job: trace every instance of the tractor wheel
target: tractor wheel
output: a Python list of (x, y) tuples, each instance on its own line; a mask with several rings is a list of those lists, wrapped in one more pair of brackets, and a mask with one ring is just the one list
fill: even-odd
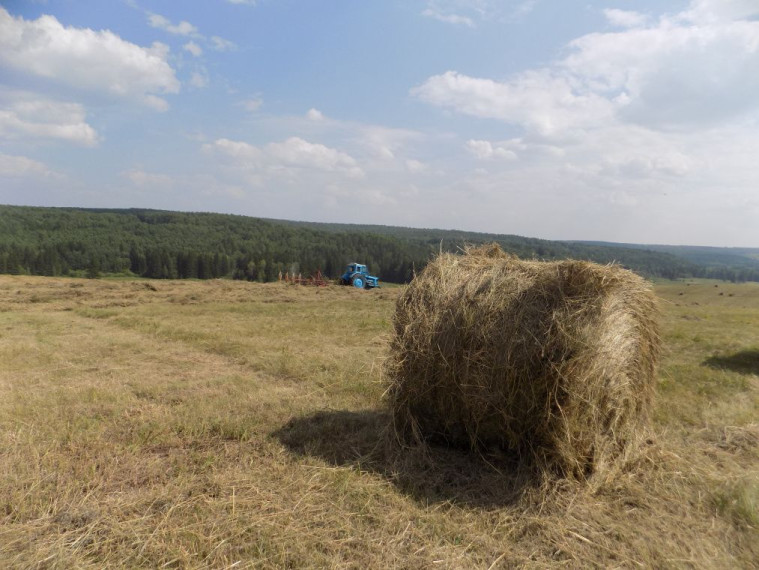
[(364, 288), (365, 286), (365, 282), (363, 278), (359, 276), (357, 276), (352, 279), (352, 285), (357, 288)]

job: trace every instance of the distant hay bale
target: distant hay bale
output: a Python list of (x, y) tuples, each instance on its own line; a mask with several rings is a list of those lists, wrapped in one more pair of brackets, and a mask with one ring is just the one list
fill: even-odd
[(660, 348), (655, 297), (644, 279), (622, 268), (579, 261), (544, 262), (519, 260), (492, 245), (468, 249), (464, 255), (441, 254), (416, 276), (397, 302), (387, 373), (390, 384), (388, 393), (396, 434), (405, 442), (441, 439), (455, 445), (499, 447), (515, 451), (537, 467), (580, 479), (625, 462), (646, 434), (655, 383), (656, 364)]

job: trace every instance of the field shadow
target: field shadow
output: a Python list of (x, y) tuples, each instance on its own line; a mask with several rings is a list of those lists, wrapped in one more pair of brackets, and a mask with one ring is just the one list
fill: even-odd
[(292, 419), (272, 435), (293, 453), (304, 456), (317, 457), (335, 466), (349, 466), (381, 475), (398, 488), (403, 493), (425, 504), (449, 502), (480, 508), (497, 508), (516, 503), (527, 489), (537, 485), (530, 470), (514, 458), (503, 454), (489, 455), (442, 446), (430, 445), (401, 448), (387, 433), (389, 415), (385, 412), (367, 410), (358, 412), (346, 411), (321, 411), (308, 416)]
[(705, 360), (703, 364), (712, 368), (723, 370), (729, 370), (745, 374), (754, 374), (759, 375), (759, 350), (744, 350), (728, 356), (713, 356)]

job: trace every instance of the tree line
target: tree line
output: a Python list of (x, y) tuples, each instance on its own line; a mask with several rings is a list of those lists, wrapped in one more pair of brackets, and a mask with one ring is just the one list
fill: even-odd
[(130, 274), (151, 278), (195, 278), (202, 279), (226, 277), (259, 281), (274, 281), (283, 273), (310, 275), (318, 270), (330, 277), (338, 277), (350, 261), (363, 262), (389, 282), (404, 282), (411, 278), (415, 265), (424, 265), (429, 253), (427, 247), (386, 236), (378, 236), (355, 232), (340, 233), (288, 227), (261, 219), (221, 214), (202, 214), (140, 210), (98, 210), (1, 206), (0, 211), (0, 273), (46, 275), (69, 275)]
[(438, 251), (457, 251), (465, 245), (497, 241), (506, 250), (522, 258), (551, 260), (571, 258), (606, 263), (616, 262), (646, 276), (667, 278), (708, 277), (733, 281), (759, 281), (759, 266), (700, 265), (666, 252), (574, 242), (558, 242), (518, 236), (380, 226), (356, 226), (289, 222), (223, 214), (189, 213), (134, 209), (129, 210), (0, 206), (0, 273), (44, 275), (76, 275), (94, 277), (104, 274), (121, 274), (161, 279), (192, 278), (230, 278), (264, 282), (277, 280), (284, 273), (310, 275), (319, 270), (330, 279), (339, 276), (350, 261), (364, 263), (383, 281), (405, 283)]

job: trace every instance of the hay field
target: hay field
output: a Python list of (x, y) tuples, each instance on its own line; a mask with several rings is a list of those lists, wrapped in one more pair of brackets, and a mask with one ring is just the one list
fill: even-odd
[(654, 414), (655, 432), (639, 462), (612, 483), (591, 490), (582, 484), (533, 481), (503, 458), (433, 448), (427, 455), (399, 458), (382, 443), (389, 416), (383, 410), (381, 373), (397, 290), (360, 291), (349, 288), (314, 289), (224, 281), (122, 281), (0, 276), (0, 566), (11, 568), (377, 568), (753, 568), (759, 563), (759, 286), (705, 282), (657, 284), (656, 291), (663, 300), (663, 354)]

